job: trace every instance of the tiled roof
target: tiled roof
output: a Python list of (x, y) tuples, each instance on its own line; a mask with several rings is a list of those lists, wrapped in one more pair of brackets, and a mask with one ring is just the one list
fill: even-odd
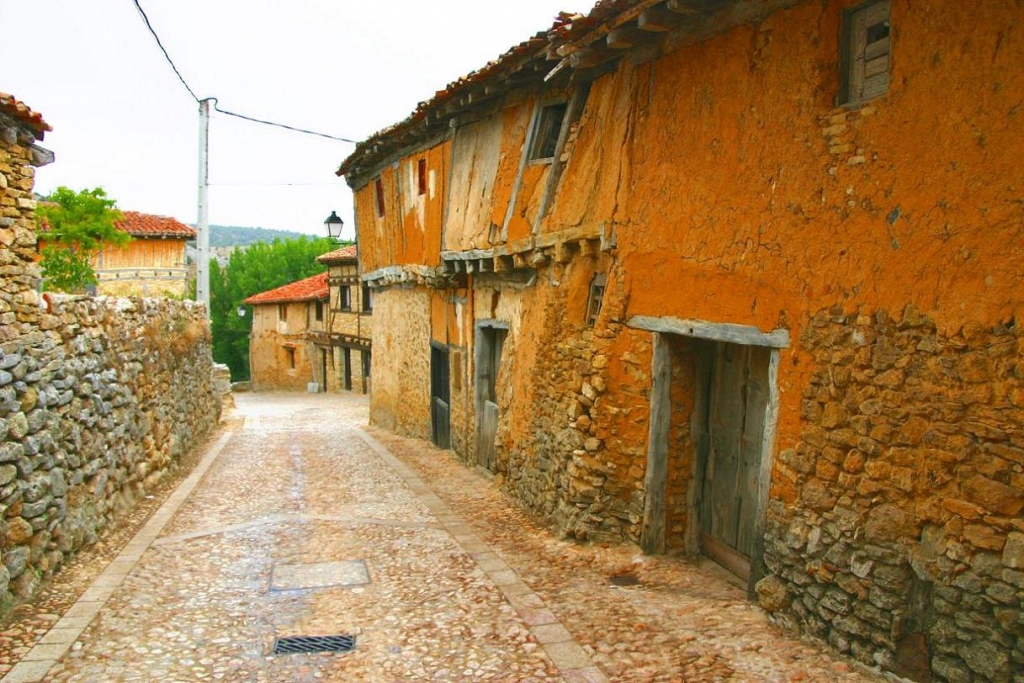
[[(122, 211), (122, 218), (114, 223), (115, 228), (130, 235), (135, 238), (177, 238), (185, 240), (197, 238), (197, 230), (173, 218), (148, 214), (132, 211)], [(45, 218), (40, 218), (38, 232), (44, 234), (50, 231), (50, 225)], [(54, 204), (46, 202), (39, 203), (53, 206)]]
[[(516, 89), (564, 88), (578, 75), (585, 80), (594, 78), (597, 72), (613, 67), (634, 46), (649, 51), (670, 48), (668, 29), (672, 27), (682, 28), (679, 39), (701, 39), (741, 22), (756, 19), (762, 9), (773, 5), (765, 0), (602, 0), (598, 0), (587, 15), (560, 13), (550, 28), (513, 47), (493, 61), (447, 85), (430, 99), (420, 103), (407, 118), (368, 137), (339, 165), (337, 175), (346, 177), (350, 184), (364, 180), (397, 152), (443, 133), (452, 119), (487, 102), (500, 102), (503, 95)], [(616, 28), (633, 35), (613, 48), (607, 42)], [(668, 20), (666, 25), (639, 30), (649, 16)]]
[(251, 305), (283, 303), (309, 301), (326, 298), (328, 295), (327, 272), (284, 285), (275, 289), (256, 294), (245, 299), (243, 303)]
[(115, 223), (116, 228), (134, 237), (140, 238), (153, 237), (174, 237), (184, 239), (195, 239), (198, 232), (193, 228), (171, 217), (153, 215), (132, 211), (122, 211), (123, 218)]
[(0, 92), (0, 111), (25, 124), (37, 132), (39, 139), (43, 139), (43, 133), (47, 131), (52, 131), (52, 127), (44, 121), (41, 114), (34, 112), (26, 105), (12, 96), (6, 93)]
[(353, 261), (357, 260), (357, 250), (356, 245), (349, 245), (319, 256), (316, 260), (322, 263), (331, 264)]

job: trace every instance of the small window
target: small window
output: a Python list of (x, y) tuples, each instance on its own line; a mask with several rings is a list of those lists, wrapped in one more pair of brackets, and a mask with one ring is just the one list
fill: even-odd
[(375, 193), (378, 217), (383, 217), (385, 214), (385, 202), (383, 182), (379, 176), (375, 181)]
[(373, 308), (373, 296), (372, 291), (369, 286), (364, 284), (362, 287), (362, 311), (367, 312), (371, 312)]
[(285, 347), (286, 357), (287, 364), (289, 369), (295, 369), (296, 365), (295, 358), (295, 349), (290, 347)]
[(279, 321), (287, 321), (287, 308), (288, 310), (287, 304), (281, 303), (278, 307), (278, 315)]
[(351, 311), (352, 305), (351, 286), (341, 286), (339, 291), (340, 295), (340, 307), (342, 311)]
[(600, 313), (603, 301), (603, 297), (606, 285), (606, 274), (595, 274), (590, 286), (587, 309), (587, 325), (594, 326)]
[(418, 159), (417, 169), (418, 191), (418, 195), (425, 195), (427, 192), (427, 162), (425, 158)]
[(858, 104), (875, 98), (885, 93), (888, 89), (890, 81), (890, 0), (877, 0), (844, 12), (842, 26), (841, 63), (841, 85), (838, 104)]
[(536, 160), (553, 159), (567, 108), (567, 103), (559, 103), (543, 107), (536, 120), (529, 158), (529, 160)]
[(323, 313), (324, 305), (322, 301), (319, 300), (315, 302), (315, 320), (321, 322), (323, 321), (324, 317)]

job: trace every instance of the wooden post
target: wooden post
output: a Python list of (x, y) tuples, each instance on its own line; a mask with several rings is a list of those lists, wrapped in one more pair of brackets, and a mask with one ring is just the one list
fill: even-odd
[(668, 435), (671, 417), (670, 391), (672, 363), (670, 346), (665, 335), (655, 332), (653, 343), (652, 372), (652, 384), (650, 396), (650, 413), (647, 460), (645, 478), (645, 502), (640, 544), (644, 554), (663, 554), (665, 549), (666, 497), (668, 447)]

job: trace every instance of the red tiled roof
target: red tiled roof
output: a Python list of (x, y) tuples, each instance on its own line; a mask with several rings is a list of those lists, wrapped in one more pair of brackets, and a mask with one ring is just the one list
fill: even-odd
[(27, 125), (38, 133), (38, 138), (43, 140), (43, 133), (47, 131), (52, 131), (52, 127), (44, 121), (41, 114), (33, 111), (26, 105), (9, 94), (0, 92), (0, 111)]
[(243, 303), (252, 305), (282, 303), (308, 301), (326, 298), (329, 292), (327, 281), (328, 274), (326, 272), (267, 291), (253, 295), (245, 299)]
[(115, 223), (114, 227), (134, 237), (140, 238), (151, 237), (174, 237), (184, 239), (196, 239), (197, 231), (193, 228), (171, 217), (153, 215), (132, 211), (122, 211), (123, 218)]
[(379, 131), (357, 145), (355, 150), (341, 164), (335, 175), (342, 176), (360, 170), (381, 155), (385, 140), (397, 137), (413, 139), (422, 134), (421, 130), (433, 124), (429, 115), (468, 92), (472, 87), (482, 83), (499, 82), (512, 73), (534, 62), (537, 69), (551, 70), (555, 63), (548, 60), (558, 54), (558, 49), (581, 40), (600, 25), (628, 12), (635, 7), (651, 4), (656, 0), (598, 0), (588, 15), (560, 12), (548, 30), (538, 32), (530, 38), (512, 47), (496, 59), (460, 78), (435, 93), (434, 97), (418, 104), (416, 108), (406, 119)]
[(351, 245), (326, 253), (316, 258), (317, 261), (327, 264), (354, 261), (357, 259), (357, 250), (356, 245)]

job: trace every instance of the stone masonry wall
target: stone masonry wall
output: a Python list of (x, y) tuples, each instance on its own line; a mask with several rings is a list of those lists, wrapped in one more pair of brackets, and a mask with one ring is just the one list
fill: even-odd
[(49, 576), (149, 490), (216, 425), (220, 412), (220, 397), (213, 387), (209, 333), (203, 309), (194, 303), (154, 299), (97, 299), (50, 296), (51, 310), (40, 315), (38, 327), (5, 324), (0, 330), (0, 537), (3, 564), (0, 568), (0, 601), (31, 596), (41, 579)]
[(758, 584), (763, 606), (864, 662), (878, 664), (918, 680), (971, 681), (1024, 681), (1024, 393), (1024, 336), (1016, 322), (988, 327), (966, 326), (954, 334), (940, 334), (933, 323), (910, 307), (896, 320), (881, 312), (869, 316), (835, 310), (814, 315), (800, 341), (813, 359), (813, 378), (803, 393), (801, 440), (778, 455), (768, 516), (766, 562), (772, 575)]
[[(565, 535), (583, 540), (639, 540), (643, 509), (649, 403), (650, 334), (630, 330), (621, 322), (626, 301), (610, 259), (603, 257), (566, 267), (554, 266), (549, 281), (559, 285), (538, 285), (524, 304), (524, 324), (514, 344), (516, 358), (508, 380), (516, 384), (499, 432), (498, 461), (508, 488), (527, 508)], [(590, 281), (596, 269), (608, 271), (610, 285), (595, 327), (584, 324)]]

